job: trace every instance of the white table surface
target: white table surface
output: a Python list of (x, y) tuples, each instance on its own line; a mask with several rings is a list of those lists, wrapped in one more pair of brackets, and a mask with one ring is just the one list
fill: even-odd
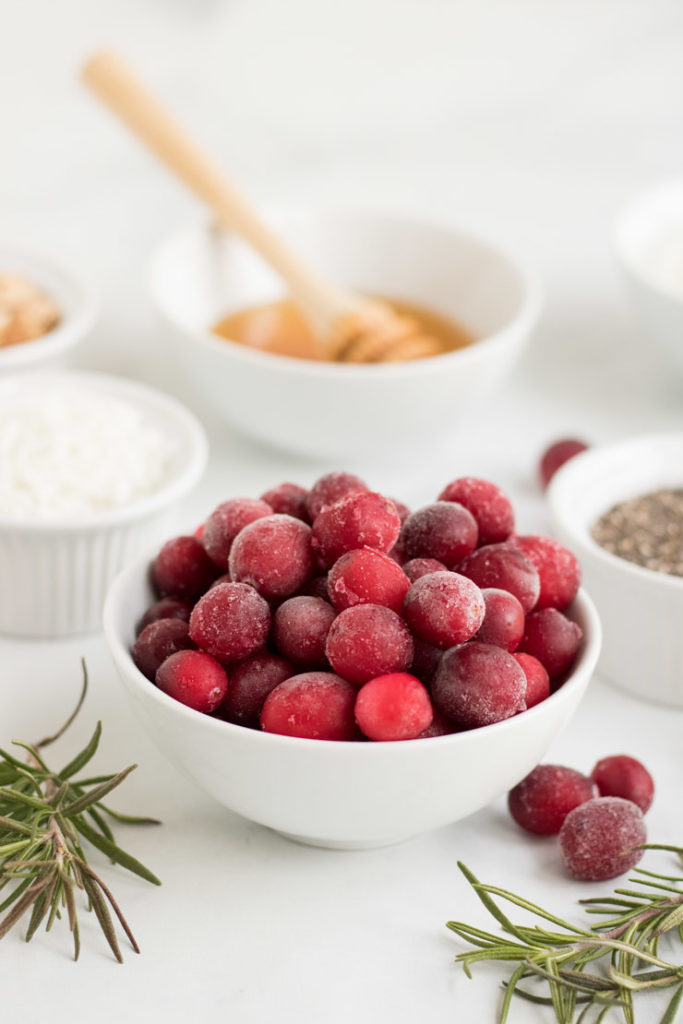
[[(60, 255), (81, 269), (100, 290), (103, 309), (98, 328), (79, 354), (77, 365), (139, 377), (178, 395), (205, 418), (212, 445), (212, 463), (198, 491), (178, 511), (178, 528), (189, 526), (225, 496), (259, 493), (282, 478), (311, 482), (327, 468), (259, 448), (209, 417), (165, 359), (164, 337), (145, 293), (144, 268), (149, 251), (168, 229), (194, 213), (194, 204), (75, 85), (75, 69), (90, 49), (110, 44), (134, 61), (256, 198), (339, 199), (445, 217), (501, 238), (538, 265), (548, 294), (542, 327), (518, 370), (445, 462), (402, 467), (352, 465), (378, 486), (414, 504), (430, 499), (447, 480), (465, 471), (490, 476), (510, 491), (525, 529), (544, 529), (547, 513), (533, 479), (537, 454), (546, 442), (569, 432), (597, 441), (682, 425), (682, 385), (636, 326), (623, 300), (610, 249), (609, 227), (617, 207), (633, 190), (683, 170), (683, 8), (677, 0), (554, 0), (347, 0), (342, 6), (325, 0), (62, 0), (2, 1), (0, 215), (2, 234)], [(563, 915), (576, 914), (575, 900), (595, 890), (563, 877), (553, 841), (531, 841), (512, 826), (501, 801), (468, 820), (396, 847), (353, 854), (300, 847), (212, 805), (157, 753), (121, 701), (118, 682), (102, 637), (55, 643), (0, 642), (0, 743), (40, 736), (61, 720), (79, 692), (79, 656), (86, 656), (93, 685), (80, 721), (61, 745), (64, 758), (83, 743), (98, 716), (105, 720), (98, 769), (116, 769), (135, 760), (141, 766), (117, 796), (117, 807), (158, 814), (162, 828), (119, 831), (121, 842), (163, 877), (160, 891), (104, 865), (144, 951), (118, 967), (85, 912), (81, 963), (73, 965), (64, 927), (25, 946), (18, 928), (0, 946), (0, 999), (4, 1016), (25, 1022), (195, 1020), (331, 1022), (493, 1021), (500, 996), (497, 971), (484, 968), (469, 982), (451, 960), (460, 947), (443, 925), (452, 916), (489, 925), (455, 867), (459, 857), (485, 878), (547, 902)], [(573, 721), (548, 756), (587, 771), (601, 755), (624, 751), (642, 758), (655, 774), (659, 795), (647, 820), (652, 840), (680, 843), (681, 712), (640, 703), (596, 679)], [(548, 1021), (547, 1012), (519, 1003), (514, 1021)], [(640, 1024), (658, 1020), (656, 998), (641, 1005)]]

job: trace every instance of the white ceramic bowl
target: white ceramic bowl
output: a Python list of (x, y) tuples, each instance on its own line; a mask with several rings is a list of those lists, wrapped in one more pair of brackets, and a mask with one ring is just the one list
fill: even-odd
[(271, 217), (271, 221), (310, 263), (332, 278), (366, 293), (415, 301), (462, 322), (480, 339), (476, 344), (449, 354), (408, 363), (358, 366), (300, 360), (263, 353), (212, 335), (209, 328), (227, 313), (284, 296), (282, 283), (241, 241), (198, 225), (174, 234), (157, 252), (152, 261), (150, 284), (154, 300), (170, 328), (176, 356), (200, 391), (222, 416), (250, 435), (268, 443), (308, 455), (329, 459), (415, 450), (447, 442), (462, 419), (503, 378), (518, 357), (538, 318), (540, 307), (539, 287), (520, 265), (495, 246), (450, 227), (367, 213), (300, 211)]
[(0, 271), (21, 274), (40, 287), (57, 303), (61, 312), (60, 323), (43, 337), (21, 344), (0, 347), (0, 374), (13, 373), (35, 369), (52, 370), (62, 366), (71, 352), (87, 335), (93, 326), (97, 312), (97, 303), (90, 289), (71, 271), (47, 258), (10, 243), (0, 242)]
[(553, 478), (548, 494), (556, 534), (576, 553), (582, 565), (584, 583), (594, 599), (603, 625), (604, 639), (599, 669), (610, 681), (642, 698), (683, 706), (683, 578), (655, 572), (638, 566), (607, 552), (592, 539), (589, 530), (600, 516), (620, 501), (646, 494), (659, 488), (683, 488), (683, 437), (683, 433), (639, 437), (587, 451), (568, 462)]
[(618, 215), (615, 230), (615, 247), (631, 297), (647, 334), (656, 341), (673, 361), (683, 370), (683, 178), (659, 185), (635, 197)]
[(175, 442), (175, 453), (166, 482), (151, 494), (115, 509), (87, 518), (46, 522), (0, 516), (0, 565), (3, 574), (0, 589), (0, 632), (20, 636), (59, 637), (100, 630), (102, 607), (110, 582), (131, 558), (168, 533), (168, 514), (176, 502), (192, 488), (204, 471), (209, 451), (205, 435), (197, 420), (176, 401), (134, 381), (97, 374), (71, 372), (47, 375), (42, 379), (20, 375), (0, 380), (0, 398), (50, 382), (82, 381), (94, 392), (119, 398), (136, 407)]
[(557, 692), (541, 704), (509, 720), (477, 730), (432, 739), (386, 743), (358, 743), (309, 740), (264, 733), (221, 721), (189, 709), (157, 689), (134, 665), (129, 652), (135, 637), (135, 624), (153, 599), (149, 583), (149, 558), (142, 558), (124, 570), (108, 594), (104, 614), (105, 634), (130, 703), (150, 736), (175, 766), (219, 803), (248, 818), (308, 844), (339, 848), (363, 848), (389, 844), (456, 821), (476, 811), (513, 786), (540, 761), (553, 738), (572, 716), (593, 672), (600, 648), (600, 625), (594, 608), (584, 591), (578, 595), (571, 612), (584, 631), (584, 641), (572, 674)]

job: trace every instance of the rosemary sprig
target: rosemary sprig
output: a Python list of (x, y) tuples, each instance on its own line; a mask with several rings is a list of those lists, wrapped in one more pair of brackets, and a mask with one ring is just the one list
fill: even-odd
[(83, 683), (80, 698), (74, 711), (59, 731), (35, 744), (13, 741), (28, 754), (28, 762), (0, 749), (0, 913), (8, 912), (0, 922), (0, 940), (30, 911), (25, 941), (30, 940), (45, 920), (47, 932), (65, 910), (74, 945), (74, 959), (78, 959), (80, 946), (76, 891), (81, 890), (87, 898), (87, 909), (93, 910), (116, 960), (123, 961), (113, 919), (117, 919), (136, 953), (140, 951), (132, 932), (109, 888), (89, 864), (81, 841), (86, 840), (115, 862), (153, 884), (162, 884), (155, 875), (116, 844), (107, 818), (133, 823), (158, 823), (154, 819), (125, 816), (109, 809), (102, 800), (127, 777), (136, 766), (132, 765), (117, 774), (81, 779), (74, 778), (90, 761), (98, 748), (102, 728), (99, 721), (88, 744), (60, 772), (51, 771), (42, 757), (42, 750), (63, 735), (81, 709), (88, 687), (87, 669), (83, 661)]
[[(629, 878), (629, 888), (617, 888), (612, 896), (582, 900), (589, 914), (601, 916), (601, 921), (579, 928), (526, 899), (504, 889), (480, 882), (463, 863), (458, 866), (486, 908), (510, 938), (451, 920), (446, 926), (475, 949), (455, 956), (470, 979), (472, 965), (484, 961), (510, 962), (517, 965), (503, 985), (505, 990), (498, 1021), (505, 1024), (514, 996), (551, 1007), (558, 1024), (599, 1024), (613, 1007), (620, 1010), (626, 1024), (635, 1024), (634, 997), (652, 989), (673, 988), (673, 993), (659, 1024), (672, 1024), (683, 1004), (683, 966), (660, 958), (658, 950), (661, 937), (668, 934), (683, 943), (683, 875), (665, 875), (636, 867), (637, 877)], [(553, 927), (514, 924), (496, 901), (510, 903)], [(683, 864), (683, 847), (648, 844), (643, 849), (673, 852)]]

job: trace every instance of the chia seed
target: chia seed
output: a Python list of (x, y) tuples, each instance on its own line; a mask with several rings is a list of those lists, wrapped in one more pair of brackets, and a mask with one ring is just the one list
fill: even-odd
[(591, 533), (594, 540), (605, 550), (623, 559), (653, 571), (683, 577), (683, 489), (664, 489), (619, 503), (602, 515), (593, 526)]

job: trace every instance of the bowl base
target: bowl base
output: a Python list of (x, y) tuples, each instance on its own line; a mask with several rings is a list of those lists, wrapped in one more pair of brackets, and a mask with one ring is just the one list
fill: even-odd
[(298, 835), (275, 829), (277, 833), (285, 838), (298, 844), (328, 849), (352, 851), (359, 851), (380, 848), (399, 844), (408, 841), (413, 836), (403, 836), (386, 839), (352, 841), (329, 839)]

